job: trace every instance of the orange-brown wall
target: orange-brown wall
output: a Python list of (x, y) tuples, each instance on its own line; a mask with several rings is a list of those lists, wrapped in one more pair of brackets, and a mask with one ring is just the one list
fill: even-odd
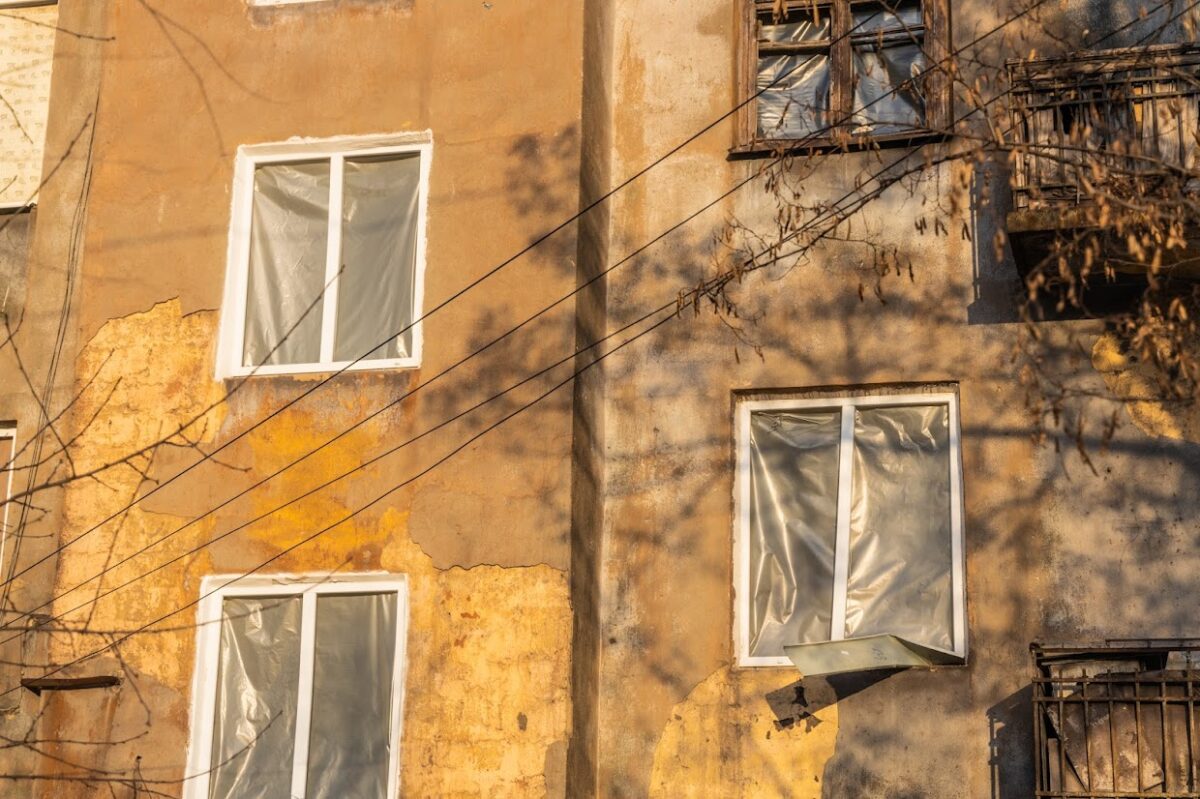
[[(338, 0), (252, 9), (242, 0), (197, 3), (115, 0), (98, 13), (90, 2), (63, 0), (63, 25), (86, 25), (99, 66), (91, 81), (55, 84), (55, 102), (95, 112), (84, 142), (91, 164), (79, 233), (70, 358), (80, 396), (69, 414), (77, 469), (99, 468), (186, 425), (190, 441), (207, 452), (232, 440), (317, 382), (315, 378), (257, 377), (239, 386), (213, 379), (231, 202), (230, 189), (237, 146), (299, 138), (430, 130), (433, 141), (424, 308), (434, 307), (577, 210), (582, 8), (581, 3)], [(195, 602), (205, 574), (244, 572), (363, 506), (566, 376), (569, 364), (316, 495), (217, 542), (221, 534), (455, 414), (571, 352), (573, 302), (569, 299), (531, 325), (252, 493), (206, 517), (203, 513), (431, 378), (480, 345), (572, 290), (575, 277), (575, 232), (570, 228), (426, 320), (420, 369), (346, 373), (171, 484), (161, 485), (200, 457), (193, 446), (163, 446), (133, 469), (105, 470), (102, 480), (74, 482), (62, 493), (61, 536), (69, 541), (111, 514), (117, 518), (64, 550), (53, 583), (59, 595), (192, 520), (200, 520), (103, 578), (112, 587), (196, 546), (195, 554), (79, 611), (72, 608), (98, 591), (96, 581), (54, 602), (53, 612), (90, 631), (129, 630), (180, 608), (157, 632), (146, 632), (67, 673), (122, 675), (120, 688), (45, 696), (42, 734), (59, 741), (124, 741), (108, 747), (61, 742), (53, 751), (62, 761), (115, 772), (138, 767), (146, 780), (176, 780), (184, 773), (193, 665)], [(384, 570), (409, 575), (411, 604), (401, 778), (406, 796), (562, 795), (570, 719), (571, 614), (568, 588), (571, 402), (569, 390), (556, 393), (414, 484), (266, 567), (266, 571)], [(60, 663), (101, 647), (111, 638), (89, 633), (52, 635), (50, 657)], [(65, 110), (51, 117), (51, 150), (79, 134)], [(107, 795), (107, 788), (50, 782), (42, 796)], [(47, 193), (60, 206), (80, 207), (80, 198)], [(59, 34), (60, 52), (79, 47), (78, 38)], [(30, 293), (53, 291), (48, 275)], [(46, 760), (44, 772), (68, 767)]]

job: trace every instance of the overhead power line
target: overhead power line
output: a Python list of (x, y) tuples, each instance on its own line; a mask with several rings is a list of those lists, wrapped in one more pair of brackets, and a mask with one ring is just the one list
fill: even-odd
[[(269, 511), (254, 518), (222, 534), (212, 541), (208, 542), (210, 544), (269, 516), (303, 499), (308, 497), (371, 464), (418, 440), (464, 416), (474, 410), (479, 408), (504, 395), (535, 378), (561, 365), (564, 361), (559, 361), (512, 386), (496, 395), (485, 400), (468, 410), (460, 413), (396, 447), (395, 447), (363, 464), (348, 471), (314, 488), (309, 490), (298, 496)], [(589, 283), (593, 282), (622, 264), (636, 256), (655, 243), (663, 238), (671, 232), (685, 224), (716, 204), (721, 199), (739, 188), (755, 176), (751, 176), (751, 178), (741, 182), (720, 197), (712, 201), (702, 208), (687, 217), (629, 255), (592, 279)], [(154, 573), (180, 559), (177, 557), (165, 563), (160, 564), (148, 572), (145, 572), (127, 581), (105, 591), (94, 598), (61, 613), (52, 618), (48, 622), (63, 618), (71, 613), (97, 601), (141, 579), (149, 574)], [(78, 589), (96, 579), (126, 563), (175, 534), (198, 519), (193, 519), (192, 522), (185, 523), (184, 527), (179, 528), (163, 537), (158, 539), (134, 553), (128, 556), (99, 574), (85, 580), (59, 595), (56, 599), (60, 598)], [(1032, 9), (1032, 7), (1013, 19), (1002, 23), (996, 28), (978, 37), (972, 42), (964, 46), (964, 48), (973, 46), (974, 44), (991, 35), (1025, 13), (1029, 13)], [(576, 352), (569, 356), (563, 360), (568, 360), (595, 346), (609, 337), (605, 337), (605, 339), (595, 342), (582, 350)], [(281, 470), (276, 472), (238, 495), (241, 496), (248, 492), (258, 485), (290, 467), (286, 466)], [(392, 405), (393, 402), (373, 414), (350, 428), (351, 430), (363, 423)], [(874, 180), (892, 167), (888, 166), (867, 180)], [(185, 557), (198, 551), (209, 544), (202, 544), (198, 548), (191, 550), (181, 557)], [(851, 196), (855, 193), (853, 192), (840, 199), (834, 204), (833, 208), (837, 208), (846, 198)], [(518, 329), (522, 326), (538, 316), (540, 312), (518, 326)], [(429, 381), (432, 382), (445, 374), (448, 369)], [(578, 287), (572, 294), (576, 293), (588, 284)], [(567, 298), (564, 297), (549, 307), (552, 307)], [(33, 610), (36, 610), (56, 600), (52, 600)], [(793, 237), (803, 231), (798, 231), (785, 241)], [(345, 431), (334, 439), (334, 440), (349, 431)], [(482, 348), (483, 350), (492, 345), (489, 344)], [(994, 101), (999, 98), (994, 98), (989, 103)], [(234, 497), (226, 503), (233, 501)], [(414, 391), (422, 387), (418, 386)], [(956, 120), (955, 123), (962, 120)], [(970, 113), (974, 113), (977, 109)], [(453, 365), (450, 369), (454, 369)], [(401, 401), (404, 397), (400, 397)]]
[[(522, 328), (622, 265), (628, 262), (652, 246), (699, 216), (758, 177), (764, 171), (760, 168), (759, 173), (750, 175), (716, 198), (672, 226), (622, 259), (514, 327), (510, 329), (428, 380), (401, 395), (303, 455), (263, 478), (214, 507), (195, 517), (117, 562), (107, 566), (97, 574), (85, 579), (35, 608), (28, 609), (4, 626), (10, 628), (33, 614), (125, 564), (161, 543), (173, 537), (198, 521), (227, 506), (301, 462), (327, 447), (348, 434), (480, 354)], [(945, 57), (947, 61), (1040, 6), (1045, 0), (1039, 2), (993, 28)], [(834, 124), (810, 133), (807, 140), (815, 140), (834, 128)], [(307, 492), (266, 513), (270, 515), (313, 493)], [(52, 621), (83, 607), (78, 605), (48, 620)], [(943, 68), (943, 63), (936, 63), (929, 66), (926, 71)], [(336, 482), (358, 470), (353, 469), (330, 482)], [(765, 169), (780, 162), (784, 156), (777, 156)], [(885, 99), (886, 94), (866, 106), (864, 110)], [(800, 140), (795, 146), (803, 146), (806, 140)], [(100, 596), (110, 595), (111, 589)], [(913, 78), (919, 79), (924, 73)], [(900, 88), (894, 87), (892, 93)]]
[[(58, 667), (47, 674), (53, 674), (117, 646), (129, 638), (195, 605), (206, 597), (232, 583), (258, 571), (292, 551), (361, 514), (398, 490), (424, 476), (491, 431), (538, 403), (575, 379), (588, 369), (674, 318), (677, 314), (671, 313), (647, 328), (624, 340), (618, 345), (584, 366), (530, 402), (523, 405), (482, 430), (408, 479), (387, 489), (384, 493), (338, 520), (277, 553), (248, 571), (232, 578), (222, 586), (127, 633), (105, 646)], [(707, 290), (704, 286), (719, 286), (735, 273), (729, 272), (719, 276), (718, 280), (708, 281), (700, 287), (684, 293), (601, 340), (605, 340), (666, 311), (679, 309), (681, 303), (692, 301), (698, 302)], [(804, 245), (791, 252), (775, 255), (767, 259), (749, 259), (744, 269), (736, 270), (737, 275), (756, 270), (806, 251), (836, 228), (841, 219), (835, 219), (833, 224)], [(881, 184), (870, 196), (876, 197), (901, 178), (897, 177)], [(906, 154), (875, 174), (880, 176), (907, 157)], [(844, 196), (849, 198), (860, 190), (855, 190)], [(797, 231), (787, 238), (793, 238), (802, 231)], [(777, 245), (772, 245), (772, 251), (777, 251)], [(538, 374), (545, 373), (552, 366)]]
[[(60, 554), (66, 549), (118, 518), (138, 504), (161, 491), (249, 434), (322, 388), (375, 352), (458, 299), (558, 234), (712, 130), (788, 76), (795, 67), (755, 92), (686, 138), (563, 221), (414, 319), (402, 328), (365, 351), (353, 360), (327, 375), (209, 452), (203, 452), (201, 458), (134, 499), (70, 540), (62, 543), (18, 571), (14, 558), (12, 574), (1, 584), (6, 592), (9, 584)], [(240, 381), (219, 400), (168, 436), (138, 451), (144, 453), (181, 435), (214, 407), (230, 399), (254, 374)], [(9, 502), (23, 497), (19, 494)], [(1039, 5), (1049, 0), (1038, 0)]]

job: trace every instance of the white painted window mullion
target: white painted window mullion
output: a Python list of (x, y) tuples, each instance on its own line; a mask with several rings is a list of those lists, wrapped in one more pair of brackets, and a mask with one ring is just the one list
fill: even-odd
[(966, 657), (966, 616), (964, 583), (965, 579), (964, 539), (962, 513), (962, 500), (961, 425), (957, 398), (951, 398), (948, 404), (950, 445), (950, 511), (953, 608), (953, 649), (961, 656)]
[(407, 591), (396, 591), (396, 640), (394, 650), (391, 696), (391, 705), (389, 732), (389, 749), (387, 797), (399, 797), (401, 731), (404, 695), (403, 691), (406, 663), (407, 622), (408, 618)]
[(8, 535), (11, 503), (7, 500), (12, 496), (17, 452), (16, 429), (12, 428), (0, 428), (0, 497), (4, 502), (3, 508), (0, 512), (0, 575), (4, 575), (4, 558)]
[(299, 683), (297, 696), (296, 733), (294, 748), (291, 793), (292, 799), (303, 799), (306, 795), (307, 766), (310, 736), (315, 654), (316, 592), (308, 589), (302, 595)]
[(841, 435), (839, 451), (839, 470), (837, 504), (837, 523), (834, 554), (834, 588), (830, 640), (837, 641), (845, 638), (849, 561), (851, 501), (852, 496), (853, 442), (856, 408), (851, 403), (841, 406)]
[(339, 274), (341, 267), (344, 169), (344, 156), (336, 154), (331, 157), (330, 168), (329, 221), (327, 244), (327, 255), (325, 275), (325, 291), (322, 315), (321, 347), (320, 358), (321, 363), (331, 363), (334, 358), (334, 346), (336, 331)]

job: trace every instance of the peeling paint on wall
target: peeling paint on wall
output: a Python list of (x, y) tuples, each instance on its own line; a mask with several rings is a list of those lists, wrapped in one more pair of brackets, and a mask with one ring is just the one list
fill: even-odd
[[(382, 513), (361, 515), (271, 564), (267, 572), (388, 571), (409, 576), (411, 595), (401, 781), (406, 795), (451, 797), (515, 797), (562, 795), (570, 711), (568, 680), (571, 646), (571, 613), (566, 572), (548, 566), (440, 568), (409, 536), (411, 511), (401, 495)], [(78, 358), (80, 381), (93, 377), (74, 414), (81, 431), (79, 469), (93, 468), (153, 441), (198, 415), (197, 438), (211, 450), (228, 415), (224, 385), (211, 379), (211, 366), (217, 314), (209, 311), (185, 315), (174, 300), (105, 324)], [(174, 616), (159, 631), (135, 636), (120, 647), (121, 664), (110, 656), (87, 663), (83, 669), (125, 674), (126, 684), (114, 692), (53, 696), (53, 728), (64, 740), (124, 740), (128, 743), (104, 748), (64, 746), (63, 757), (103, 758), (95, 767), (130, 769), (137, 760), (146, 779), (177, 779), (182, 775), (195, 642), (194, 607)], [(153, 575), (70, 618), (98, 630), (130, 629), (197, 600), (201, 578), (214, 572), (242, 572), (340, 518), (396, 475), (367, 472), (350, 488), (319, 494)], [(226, 513), (205, 520), (104, 578), (105, 587), (120, 583), (341, 472), (384, 445), (388, 433), (377, 426), (358, 431)], [(200, 468), (196, 481), (210, 483), (210, 499), (222, 498), (305, 453), (330, 435), (320, 424), (321, 411), (296, 407), (248, 436), (245, 447)], [(139, 505), (64, 553), (57, 584), (61, 591), (178, 528), (192, 517), (168, 513), (169, 503), (161, 501), (152, 512)], [(69, 485), (65, 504), (69, 539), (121, 508), (146, 487), (138, 470), (121, 468), (104, 473), (103, 482), (83, 481)], [(62, 662), (107, 644), (108, 636), (90, 634), (54, 637), (53, 657)], [(65, 597), (54, 610), (62, 611), (94, 594), (94, 588)], [(95, 724), (96, 702), (114, 703), (104, 724)], [(145, 714), (138, 695), (154, 697)]]
[(838, 707), (833, 702), (812, 714), (782, 714), (767, 701), (767, 695), (796, 683), (796, 674), (778, 670), (735, 670), (723, 667), (695, 688), (684, 701), (675, 706), (655, 752), (650, 795), (655, 799), (687, 797), (770, 797), (789, 796), (798, 799), (821, 799), (824, 764), (834, 755), (838, 726)]
[(1123, 352), (1115, 335), (1107, 333), (1098, 338), (1092, 349), (1092, 364), (1103, 376), (1107, 387), (1118, 397), (1126, 401), (1125, 408), (1130, 419), (1138, 429), (1150, 436), (1200, 442), (1200, 408), (1190, 404), (1182, 407), (1173, 407), (1161, 401), (1137, 401), (1142, 398), (1150, 398), (1160, 394), (1152, 366), (1138, 363)]

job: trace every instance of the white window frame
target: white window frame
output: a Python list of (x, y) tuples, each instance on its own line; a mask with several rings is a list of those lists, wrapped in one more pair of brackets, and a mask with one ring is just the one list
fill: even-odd
[[(344, 369), (366, 370), (417, 368), (420, 364), (422, 347), (421, 317), (427, 244), (427, 211), (433, 143), (430, 131), (366, 136), (344, 136), (322, 139), (297, 139), (286, 142), (239, 146), (236, 159), (232, 188), (232, 211), (216, 370), (217, 379), (252, 375), (286, 375), (334, 372)], [(341, 246), (342, 207), (343, 169), (346, 158), (417, 153), (421, 159), (418, 193), (411, 338), (412, 350), (408, 357), (355, 361), (333, 361)], [(243, 365), (247, 305), (255, 170), (261, 165), (290, 163), (307, 160), (330, 160), (330, 210), (324, 285), (328, 285), (322, 306), (321, 355), (319, 362), (304, 364), (264, 364), (256, 367)]]
[(248, 5), (252, 6), (265, 6), (286, 5), (304, 3), (322, 2), (324, 0), (248, 0)]
[(408, 621), (408, 576), (380, 572), (355, 574), (255, 575), (211, 575), (203, 579), (197, 613), (198, 630), (192, 692), (191, 730), (183, 799), (208, 799), (211, 770), (213, 729), (217, 694), (223, 605), (226, 598), (252, 598), (276, 596), (302, 596), (299, 686), (291, 792), (292, 799), (304, 799), (306, 788), (314, 663), (316, 599), (320, 596), (343, 594), (395, 593), (397, 597), (396, 618), (396, 639), (393, 668), (387, 797), (400, 797), (400, 753), (406, 669), (406, 644)]
[[(12, 497), (15, 471), (15, 463), (10, 466), (4, 479), (0, 481), (0, 488), (3, 492), (4, 503), (3, 511), (0, 515), (0, 579), (5, 574), (4, 569), (5, 554), (7, 549), (7, 543), (11, 505), (8, 500)], [(17, 432), (15, 424), (0, 424), (0, 439), (8, 439), (11, 443), (12, 458), (15, 462), (17, 451)], [(0, 459), (0, 469), (7, 465), (5, 461)]]
[(872, 394), (865, 396), (837, 396), (798, 399), (740, 400), (736, 406), (737, 466), (733, 542), (734, 594), (733, 631), (737, 667), (791, 667), (794, 663), (786, 656), (750, 656), (750, 626), (746, 603), (750, 596), (750, 425), (752, 412), (797, 409), (841, 411), (841, 426), (834, 573), (834, 591), (830, 641), (845, 640), (845, 623), (849, 560), (850, 515), (855, 409), (946, 405), (949, 411), (951, 558), (952, 577), (954, 654), (965, 661), (967, 654), (966, 603), (964, 577), (963, 505), (959, 410), (957, 393)]

